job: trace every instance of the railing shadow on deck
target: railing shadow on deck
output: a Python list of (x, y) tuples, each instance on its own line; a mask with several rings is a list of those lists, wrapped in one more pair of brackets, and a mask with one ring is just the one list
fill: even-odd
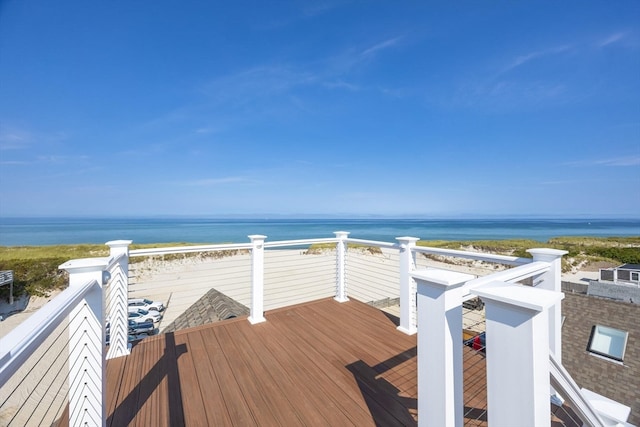
[(400, 321), (399, 317), (396, 316), (383, 310), (381, 310), (384, 314), (396, 327), (400, 325)]
[(417, 356), (417, 347), (413, 347), (386, 360), (374, 366), (369, 366), (364, 361), (360, 360), (345, 366), (351, 372), (359, 387), (363, 398), (368, 407), (376, 426), (417, 426), (417, 420), (413, 417), (417, 412), (417, 398), (401, 396), (402, 390), (380, 375)]
[(176, 345), (174, 332), (163, 333), (165, 347), (164, 352), (154, 365), (124, 399), (120, 400), (112, 413), (108, 415), (107, 426), (118, 426), (129, 425), (138, 413), (137, 408), (141, 407), (151, 396), (163, 380), (167, 377), (168, 387), (168, 396), (169, 426), (184, 426), (185, 422), (179, 373), (177, 362), (180, 356), (188, 352), (185, 344)]

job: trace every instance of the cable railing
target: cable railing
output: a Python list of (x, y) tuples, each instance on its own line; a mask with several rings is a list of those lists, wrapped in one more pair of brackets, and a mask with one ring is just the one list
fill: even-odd
[[(264, 280), (264, 309), (268, 310), (335, 296), (336, 288), (336, 262), (335, 249), (330, 251), (320, 250), (312, 250), (308, 247), (289, 250), (280, 245), (278, 249), (265, 249)], [(298, 242), (293, 245), (298, 246)]]
[(46, 424), (51, 424), (60, 418), (68, 402), (68, 375), (69, 353), (68, 349), (69, 337), (69, 324), (65, 318), (52, 332), (10, 378), (0, 390), (0, 425), (7, 426), (34, 426)]
[(81, 286), (67, 289), (19, 325), (0, 340), (0, 423), (7, 426), (22, 426), (50, 424), (57, 420), (67, 406), (69, 381), (70, 343), (76, 346), (80, 345), (79, 336), (87, 332), (81, 328), (69, 328), (74, 323), (83, 324), (84, 313), (75, 309), (90, 291), (99, 286), (96, 281), (89, 281)]
[(145, 298), (165, 302), (166, 309), (159, 327), (160, 331), (174, 321), (178, 316), (186, 311), (210, 290), (214, 289), (239, 303), (248, 307), (250, 303), (251, 287), (251, 256), (249, 244), (201, 245), (197, 246), (132, 250), (130, 255), (134, 258), (129, 270), (128, 298)]
[[(167, 302), (164, 322), (185, 311), (204, 294), (213, 289), (250, 308), (249, 322), (254, 323), (265, 322), (264, 311), (332, 296), (340, 303), (350, 298), (373, 304), (398, 302), (401, 310), (400, 331), (413, 334), (405, 319), (416, 324), (417, 282), (435, 280), (429, 286), (447, 291), (449, 277), (460, 282), (455, 285), (461, 317), (465, 319), (458, 330), (481, 335), (484, 331), (483, 305), (478, 298), (500, 301), (498, 282), (507, 285), (529, 281), (552, 300), (558, 293), (553, 291), (559, 278), (560, 251), (532, 250), (533, 259), (415, 246), (415, 238), (398, 238), (399, 242), (391, 243), (348, 238), (346, 232), (337, 232), (335, 238), (265, 242), (265, 236), (251, 235), (251, 243), (128, 250), (129, 241), (110, 242), (111, 254), (110, 258), (72, 261), (61, 266), (70, 272), (70, 287), (30, 319), (0, 342), (0, 386), (8, 388), (0, 396), (8, 396), (0, 405), (0, 417), (9, 416), (8, 425), (30, 425), (31, 420), (57, 420), (67, 409), (70, 420), (79, 421), (90, 412), (89, 424), (104, 417), (104, 379), (93, 375), (94, 370), (103, 370), (106, 358), (127, 355), (126, 313), (128, 297), (146, 297)], [(465, 420), (486, 421), (487, 413), (476, 401), (481, 400), (481, 389), (486, 390), (484, 381), (472, 375), (465, 385)], [(479, 261), (487, 275), (481, 277), (432, 268), (430, 256)], [(478, 351), (469, 353), (472, 369), (486, 371), (482, 349), (471, 348)], [(104, 345), (106, 321), (101, 314), (103, 302), (110, 323), (112, 344), (106, 352)], [(559, 305), (555, 301), (548, 310), (550, 320), (559, 314)], [(31, 366), (43, 362), (50, 371), (51, 378)], [(422, 332), (430, 332), (439, 313), (427, 310), (433, 321)], [(41, 392), (19, 391), (26, 384), (43, 388)], [(94, 408), (85, 408), (72, 402), (86, 398)], [(82, 378), (83, 363), (90, 363), (90, 377)], [(491, 264), (515, 266), (499, 272), (492, 269)], [(553, 348), (555, 323), (549, 329)], [(31, 372), (39, 375), (37, 380), (26, 378)], [(40, 355), (45, 350), (53, 351), (54, 356)], [(441, 330), (428, 348), (440, 339)], [(430, 272), (432, 279), (425, 278), (424, 271)], [(529, 304), (524, 298), (516, 304)], [(67, 351), (54, 350), (66, 345)], [(434, 298), (433, 293), (426, 292), (427, 298)], [(36, 357), (36, 362), (28, 362), (29, 357)], [(17, 407), (15, 401), (27, 403)], [(440, 315), (451, 316), (447, 310)], [(22, 377), (13, 375), (25, 371)], [(102, 284), (108, 292), (103, 295)]]
[(479, 305), (474, 308), (463, 307), (462, 311), (463, 341), (460, 345), (464, 345), (463, 352), (463, 399), (464, 405), (463, 416), (466, 425), (483, 425), (487, 420), (487, 396), (486, 363), (485, 351), (486, 347), (485, 339), (486, 325), (483, 308)]
[(348, 247), (345, 263), (347, 275), (347, 291), (350, 298), (354, 298), (360, 301), (377, 306), (399, 304), (399, 277), (400, 271), (398, 249), (381, 248), (377, 246), (368, 246), (366, 247)]

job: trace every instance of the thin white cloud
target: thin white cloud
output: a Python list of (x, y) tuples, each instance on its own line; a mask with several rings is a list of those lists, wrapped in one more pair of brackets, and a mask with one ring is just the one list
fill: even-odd
[(324, 86), (330, 89), (345, 89), (351, 91), (356, 91), (360, 90), (360, 87), (356, 85), (342, 81), (343, 80), (337, 80), (339, 81), (327, 82), (323, 83), (323, 87)]
[(30, 144), (32, 137), (30, 133), (26, 131), (19, 129), (10, 128), (2, 127), (0, 130), (0, 150), (11, 150), (26, 149)]
[(404, 36), (397, 36), (383, 41), (369, 47), (363, 49), (359, 47), (350, 47), (328, 58), (322, 62), (320, 68), (325, 70), (319, 74), (326, 80), (330, 81), (334, 80), (338, 77), (349, 74), (355, 68), (365, 66), (375, 58), (380, 52), (398, 45), (399, 42), (404, 39)]
[(23, 150), (38, 146), (42, 146), (55, 145), (60, 142), (68, 139), (69, 135), (65, 132), (60, 131), (48, 132), (40, 132), (13, 126), (0, 125), (0, 151), (19, 150)]
[(206, 127), (202, 128), (199, 128), (194, 131), (194, 133), (199, 134), (208, 134), (214, 132), (214, 129)]
[(452, 100), (453, 104), (463, 106), (468, 108), (481, 106), (488, 111), (493, 110), (501, 111), (506, 109), (521, 108), (536, 108), (540, 105), (551, 103), (555, 104), (565, 102), (567, 98), (567, 89), (565, 85), (553, 82), (505, 80), (470, 83), (460, 88)]
[(582, 167), (587, 166), (598, 166), (619, 167), (640, 166), (640, 155), (635, 154), (633, 155), (610, 158), (595, 159), (585, 160), (581, 160), (566, 162), (565, 165), (574, 166), (578, 166)]
[(379, 43), (371, 47), (364, 50), (360, 55), (364, 57), (366, 56), (370, 56), (382, 50), (386, 49), (395, 45), (403, 38), (401, 37), (396, 37), (389, 39)]
[(231, 176), (233, 177), (213, 178), (209, 178), (197, 180), (189, 181), (184, 184), (191, 186), (206, 186), (204, 187), (213, 186), (217, 186), (226, 184), (241, 183), (247, 183), (252, 181), (247, 178), (239, 176)]
[(523, 65), (534, 60), (547, 56), (555, 55), (569, 51), (573, 47), (570, 45), (562, 45), (559, 46), (532, 52), (517, 56), (516, 58), (511, 61), (508, 65), (503, 68), (501, 72), (504, 73), (510, 71)]
[(6, 160), (0, 161), (0, 164), (7, 165), (14, 165), (18, 166), (20, 165), (27, 166), (49, 164), (71, 164), (69, 163), (83, 164), (91, 158), (86, 155), (69, 156), (65, 155), (53, 155), (42, 155), (38, 156), (34, 159), (30, 160)]
[(591, 182), (602, 182), (602, 180), (600, 179), (570, 179), (566, 180), (555, 180), (543, 181), (538, 184), (542, 185), (546, 185), (544, 186), (550, 185), (554, 186), (559, 185), (568, 185), (583, 184)]
[(52, 154), (54, 155), (42, 155), (37, 157), (37, 161), (43, 163), (68, 163), (80, 161), (85, 161), (89, 159), (89, 156), (85, 155), (68, 156), (66, 155), (58, 155)]
[(623, 32), (617, 32), (599, 40), (595, 43), (597, 47), (601, 48), (619, 42), (625, 38), (626, 34)]
[(303, 13), (305, 17), (313, 17), (324, 14), (334, 9), (343, 5), (341, 2), (329, 2), (325, 1), (323, 2), (315, 1), (305, 5), (303, 9)]
[(13, 160), (10, 160), (6, 161), (0, 161), (0, 165), (8, 165), (6, 166), (13, 165), (20, 166), (27, 165), (31, 165), (35, 162), (23, 161)]
[(312, 73), (295, 69), (289, 66), (259, 66), (233, 74), (217, 78), (209, 82), (204, 89), (205, 93), (218, 101), (239, 104), (244, 104), (259, 98), (263, 98), (286, 93), (294, 87), (311, 84), (317, 81), (318, 77)]

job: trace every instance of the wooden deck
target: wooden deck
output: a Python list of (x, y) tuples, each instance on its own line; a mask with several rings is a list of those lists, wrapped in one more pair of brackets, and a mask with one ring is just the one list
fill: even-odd
[(108, 426), (138, 425), (171, 426), (188, 425), (257, 425), (272, 426), (295, 425), (335, 425), (346, 426), (415, 425), (417, 413), (416, 386), (416, 339), (396, 331), (394, 320), (378, 310), (356, 301), (340, 304), (330, 299), (266, 313), (267, 322), (255, 325), (241, 318), (162, 335), (147, 340), (134, 347), (130, 356), (109, 361), (107, 366)]
[[(416, 336), (408, 336), (396, 330), (398, 318), (355, 300), (340, 304), (330, 299), (267, 312), (265, 323), (251, 325), (244, 317), (148, 338), (133, 348), (131, 355), (107, 361), (107, 426), (299, 426), (417, 426), (417, 403)], [(463, 346), (464, 378), (465, 426), (486, 426), (486, 367), (483, 355)], [(582, 424), (569, 408), (553, 406), (551, 427), (577, 427)], [(68, 414), (65, 410), (59, 425), (68, 426)]]
[[(267, 322), (255, 325), (242, 318), (160, 335), (146, 340), (133, 348), (131, 355), (109, 361), (107, 366), (108, 426), (174, 426), (187, 425), (244, 426), (254, 425), (269, 426), (298, 425), (380, 426), (417, 425), (416, 338), (396, 331), (397, 318), (357, 301), (340, 304), (331, 299), (327, 299), (266, 313)], [(465, 348), (466, 382), (469, 386), (465, 391), (469, 425), (485, 425), (484, 365), (482, 356)]]
[[(265, 323), (251, 325), (244, 317), (148, 338), (133, 348), (131, 355), (107, 361), (107, 426), (299, 426), (417, 426), (417, 403), (416, 336), (408, 336), (396, 330), (398, 318), (355, 300), (340, 304), (330, 299), (267, 312)], [(482, 355), (463, 345), (465, 426), (486, 426), (486, 366)], [(582, 425), (569, 408), (553, 407), (551, 427)], [(68, 413), (64, 412), (59, 425), (68, 426)]]

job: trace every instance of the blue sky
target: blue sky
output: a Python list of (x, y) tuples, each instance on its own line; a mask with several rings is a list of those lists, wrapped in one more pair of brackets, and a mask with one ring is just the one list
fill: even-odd
[(238, 1), (230, 2), (145, 0), (104, 2), (7, 0), (0, 2), (0, 216), (290, 215), (497, 216), (640, 216), (640, 1), (461, 1), (457, 2), (379, 1)]

